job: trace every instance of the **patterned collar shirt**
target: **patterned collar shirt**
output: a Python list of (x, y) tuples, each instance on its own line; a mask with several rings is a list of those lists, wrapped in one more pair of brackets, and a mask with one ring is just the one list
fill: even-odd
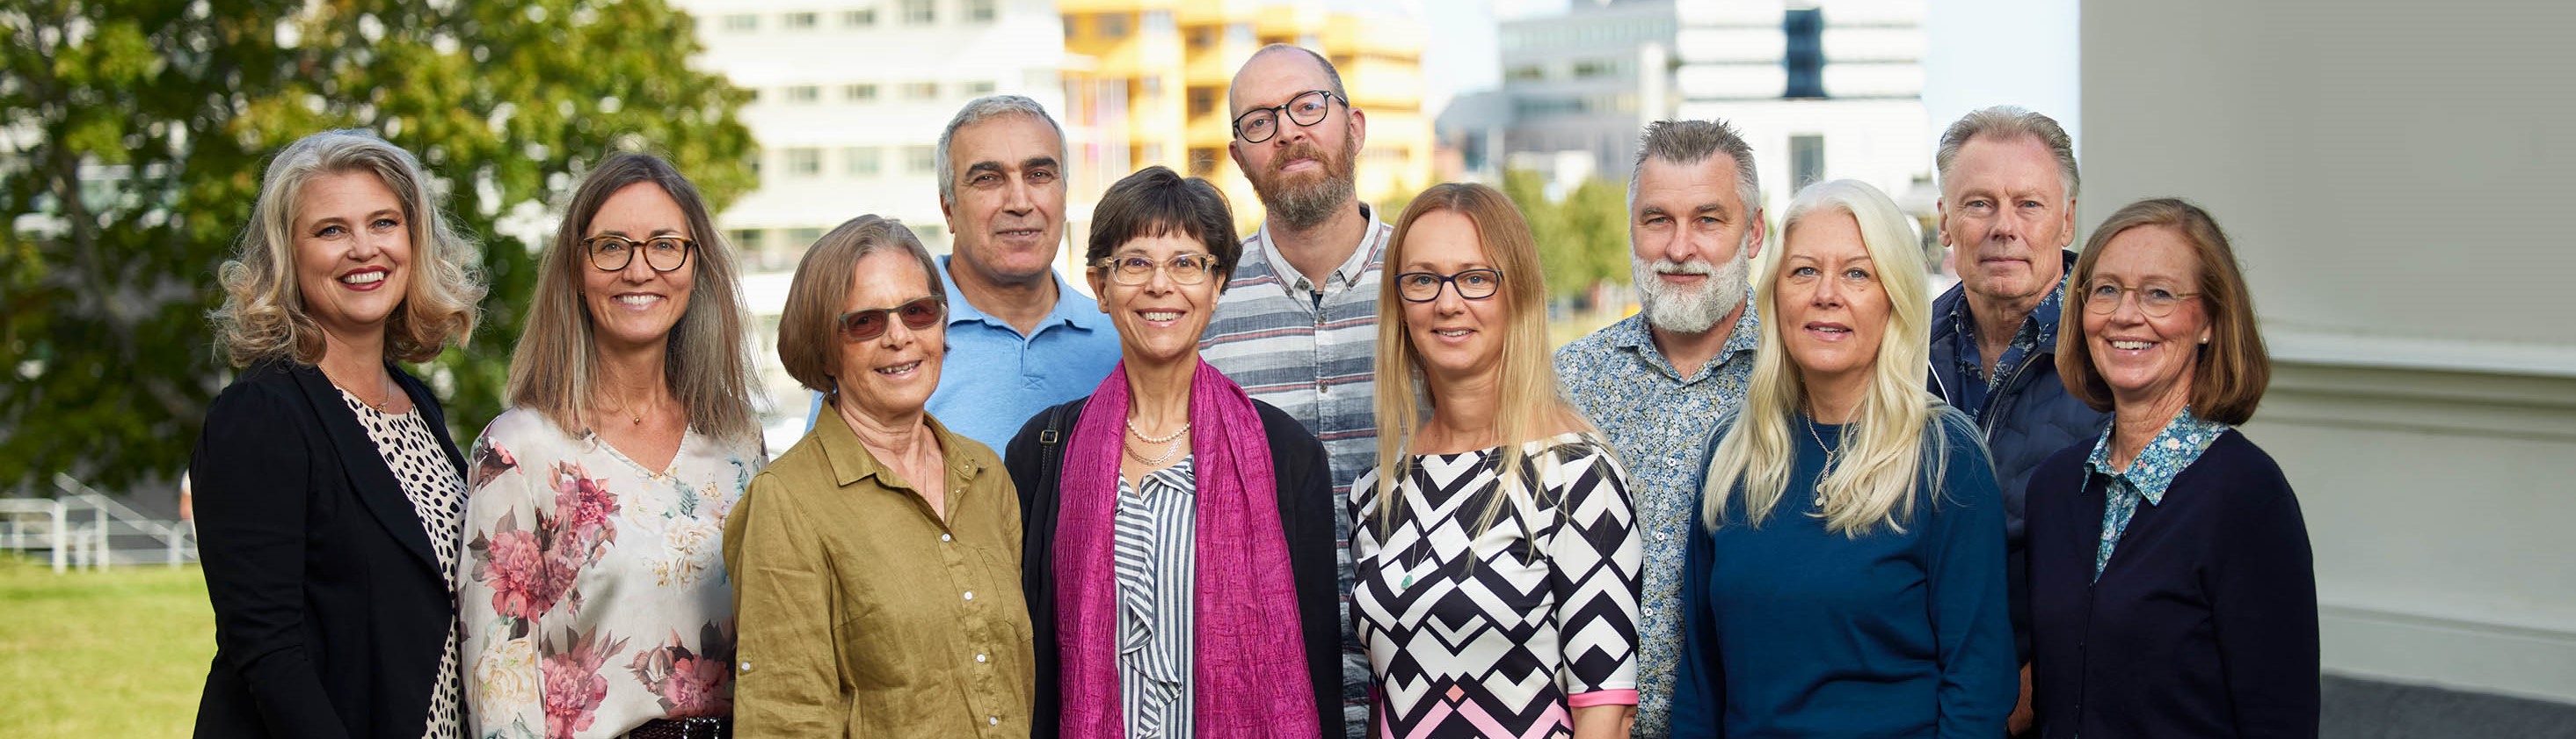
[(2220, 436), (2233, 427), (2228, 424), (2201, 419), (2185, 407), (2138, 453), (2125, 470), (2113, 470), (2110, 459), (2110, 441), (2116, 425), (2105, 429), (2085, 461), (2089, 474), (2110, 478), (2094, 572), (2097, 581), (2141, 502), (2158, 506), (2176, 476), (2198, 459)]
[(1758, 343), (1759, 317), (1749, 300), (1717, 356), (1685, 378), (1654, 343), (1643, 314), (1631, 316), (1563, 347), (1554, 358), (1568, 397), (1601, 430), (1628, 467), (1644, 558), (1640, 605), (1638, 679), (1640, 693), (1636, 737), (1667, 736), (1682, 622), (1680, 593), (1684, 546), (1696, 515), (1697, 469), (1718, 418), (1737, 409), (1746, 395)]
[(1959, 390), (1956, 405), (1980, 423), (1987, 421), (1983, 416), (1989, 399), (2014, 372), (2044, 347), (2053, 350), (2064, 297), (2064, 287), (2061, 283), (2050, 291), (2025, 319), (2003, 352), (1998, 362), (1984, 363), (1976, 332), (1977, 324), (1967, 299), (1959, 300), (1946, 318), (1954, 326), (1955, 356), (1959, 366), (1959, 376), (1983, 382), (1967, 382)]
[[(1251, 397), (1281, 409), (1315, 434), (1327, 450), (1334, 495), (1346, 500), (1353, 477), (1375, 464), (1374, 355), (1383, 255), (1393, 230), (1366, 205), (1359, 206), (1368, 223), (1351, 256), (1325, 276), (1311, 277), (1298, 272), (1279, 251), (1266, 223), (1244, 241), (1241, 259), (1202, 339), (1202, 358), (1241, 386)], [(1366, 726), (1368, 663), (1349, 627), (1347, 600), (1352, 584), (1348, 520), (1335, 515), (1335, 546), (1342, 610), (1344, 710), (1349, 737), (1361, 736)]]
[(1173, 466), (1148, 472), (1139, 483), (1120, 477), (1117, 494), (1115, 568), (1118, 594), (1118, 666), (1122, 715), (1127, 736), (1133, 739), (1187, 739), (1197, 736), (1194, 723), (1195, 698), (1194, 683), (1196, 492), (1192, 457), (1185, 457)]

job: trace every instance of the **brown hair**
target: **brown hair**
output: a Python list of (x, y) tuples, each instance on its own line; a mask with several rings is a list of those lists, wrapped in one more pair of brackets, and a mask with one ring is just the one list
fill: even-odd
[(509, 369), (508, 396), (512, 405), (541, 412), (569, 434), (591, 426), (583, 417), (593, 398), (597, 359), (592, 320), (582, 296), (584, 271), (593, 269), (581, 242), (599, 210), (611, 196), (629, 186), (646, 182), (660, 188), (678, 204), (696, 248), (686, 267), (693, 270), (692, 298), (666, 339), (665, 377), (676, 400), (685, 408), (690, 427), (723, 440), (756, 439), (758, 430), (751, 406), (752, 365), (746, 338), (747, 310), (740, 294), (738, 267), (698, 190), (668, 162), (647, 153), (622, 153), (608, 157), (585, 177), (566, 209), (557, 233), (541, 257), (526, 324)]
[(2140, 227), (2169, 228), (2191, 245), (2198, 264), (2197, 297), (2210, 319), (2210, 341), (2200, 348), (2194, 366), (2189, 404), (2196, 417), (2233, 425), (2250, 421), (2269, 383), (2270, 362), (2242, 270), (2222, 229), (2206, 211), (2177, 197), (2137, 201), (2120, 209), (2095, 229), (2067, 280), (2055, 363), (2071, 396), (2100, 411), (2114, 411), (2112, 392), (2094, 366), (2082, 325), (2090, 296), (2085, 288), (2106, 246), (2120, 233)]
[(839, 339), (834, 326), (853, 285), (857, 266), (865, 257), (880, 250), (901, 249), (920, 262), (927, 283), (926, 288), (945, 311), (949, 301), (936, 263), (914, 234), (899, 222), (874, 215), (863, 215), (845, 222), (816, 241), (800, 260), (781, 313), (777, 350), (785, 370), (804, 387), (825, 394), (835, 392)]
[(304, 187), (318, 177), (366, 172), (379, 178), (400, 203), (410, 237), (413, 267), (403, 301), (385, 322), (385, 357), (421, 363), (436, 357), (450, 342), (463, 347), (480, 317), (478, 305), (488, 289), (476, 265), (475, 244), (455, 231), (427, 174), (413, 155), (365, 131), (350, 129), (311, 134), (286, 147), (268, 165), (252, 215), (236, 246), (235, 256), (222, 264), (217, 275), (226, 295), (223, 305), (209, 314), (219, 348), (235, 367), (270, 358), (287, 358), (309, 365), (321, 360), (325, 345), (322, 329), (305, 311), (295, 275), (293, 227)]
[(1221, 294), (1241, 256), (1242, 245), (1233, 228), (1233, 219), (1227, 199), (1214, 185), (1198, 177), (1184, 178), (1168, 167), (1150, 166), (1115, 182), (1102, 196), (1095, 208), (1084, 260), (1090, 265), (1110, 256), (1117, 247), (1135, 239), (1178, 234), (1204, 243), (1216, 261), (1215, 274)]

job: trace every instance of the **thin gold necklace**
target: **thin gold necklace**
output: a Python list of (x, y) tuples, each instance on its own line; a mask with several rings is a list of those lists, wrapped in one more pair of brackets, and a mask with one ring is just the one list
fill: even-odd
[(1835, 444), (1829, 446), (1824, 443), (1815, 428), (1820, 423), (1811, 410), (1805, 428), (1808, 433), (1825, 452), (1825, 463), (1814, 484), (1814, 505), (1820, 509), (1824, 507), (1826, 500), (1826, 486), (1828, 478), (1836, 471), (1837, 463), (1841, 450), (1843, 436), (1839, 434)]
[(327, 369), (322, 371), (328, 381), (332, 383), (335, 387), (361, 403), (381, 414), (387, 413), (394, 396), (397, 391), (388, 371), (384, 378), (384, 399), (380, 401), (372, 401), (350, 389), (349, 386), (338, 381)]

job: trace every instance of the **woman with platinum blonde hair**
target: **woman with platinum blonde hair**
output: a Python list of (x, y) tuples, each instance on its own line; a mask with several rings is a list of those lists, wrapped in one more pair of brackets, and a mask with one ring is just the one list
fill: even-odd
[(470, 335), (485, 288), (473, 268), (474, 248), (448, 228), (430, 180), (414, 156), (366, 132), (342, 130), (309, 135), (282, 150), (269, 165), (237, 255), (219, 270), (227, 300), (212, 316), (218, 346), (243, 373), (210, 404), (190, 465), (203, 570), (216, 620), (217, 653), (199, 706), (197, 736), (290, 736), (455, 737), (460, 720), (455, 597), (447, 574), (455, 564), (464, 469), (435, 396), (393, 361), (424, 362)]
[(472, 737), (723, 737), (730, 727), (735, 631), (732, 585), (720, 553), (724, 519), (765, 459), (749, 400), (751, 362), (736, 264), (693, 184), (662, 159), (642, 153), (609, 155), (581, 180), (553, 241), (542, 254), (526, 327), (509, 369), (509, 408), (486, 427), (474, 445), (463, 540), (471, 554), (457, 571)]
[(1546, 736), (1585, 739), (1627, 736), (1638, 698), (1635, 653), (1641, 551), (1625, 470), (1606, 442), (1561, 393), (1547, 345), (1545, 289), (1534, 240), (1517, 208), (1498, 191), (1482, 185), (1454, 183), (1431, 187), (1411, 201), (1387, 245), (1377, 358), (1378, 466), (1361, 474), (1351, 488), (1353, 589), (1349, 614), (1370, 661), (1374, 737)]
[(1929, 322), (1927, 266), (1907, 219), (1884, 194), (1863, 182), (1843, 180), (1811, 185), (1794, 199), (1784, 220), (1782, 246), (1757, 283), (1757, 308), (1763, 312), (1759, 355), (1743, 410), (1720, 422), (1701, 490), (1702, 524), (1686, 544), (1683, 596), (1685, 626), (1673, 717), (1674, 737), (1807, 735), (1823, 736), (1992, 737), (2002, 735), (2019, 686), (2005, 600), (2002, 503), (1988, 458), (1974, 424), (1924, 391)]

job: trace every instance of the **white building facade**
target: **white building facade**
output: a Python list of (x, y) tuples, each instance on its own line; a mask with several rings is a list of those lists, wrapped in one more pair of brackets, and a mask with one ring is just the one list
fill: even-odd
[(1923, 103), (1926, 1), (1922, 0), (1679, 0), (1674, 91), (1679, 118), (1724, 120), (1734, 125), (1753, 147), (1765, 189), (1765, 205), (1775, 220), (1799, 186), (1832, 179), (1858, 179), (1877, 186), (1917, 216), (1930, 216), (1937, 193), (1932, 180), (1932, 155), (1939, 129), (1927, 119)]

